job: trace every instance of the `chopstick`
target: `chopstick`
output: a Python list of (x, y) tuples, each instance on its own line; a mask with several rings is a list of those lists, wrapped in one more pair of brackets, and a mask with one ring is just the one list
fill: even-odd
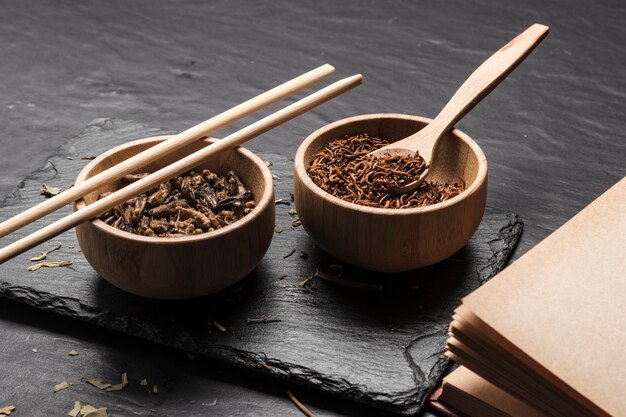
[(0, 263), (5, 261), (47, 240), (103, 213), (119, 204), (152, 188), (199, 165), (214, 154), (239, 145), (331, 99), (361, 84), (363, 77), (359, 74), (338, 81), (252, 124), (153, 173), (65, 217), (5, 247), (0, 250)]
[(21, 228), (84, 196), (101, 186), (114, 181), (177, 149), (181, 148), (213, 132), (264, 107), (317, 82), (334, 72), (335, 68), (326, 64), (282, 84), (228, 110), (182, 132), (157, 145), (146, 150), (106, 170), (63, 192), (0, 223), (0, 238)]

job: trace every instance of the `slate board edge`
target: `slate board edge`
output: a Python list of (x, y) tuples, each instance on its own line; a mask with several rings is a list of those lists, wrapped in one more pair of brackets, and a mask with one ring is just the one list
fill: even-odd
[[(196, 353), (237, 366), (266, 374), (270, 373), (274, 377), (389, 411), (407, 415), (414, 414), (421, 410), (428, 397), (429, 392), (434, 390), (436, 386), (393, 393), (368, 392), (342, 378), (325, 375), (303, 366), (268, 357), (262, 352), (255, 353), (226, 346), (213, 345), (205, 348), (189, 349), (188, 345), (171, 343), (179, 338), (173, 336), (177, 329), (154, 329), (150, 331), (144, 331), (151, 323), (126, 317), (120, 318), (111, 311), (94, 312), (87, 306), (82, 305), (78, 299), (69, 297), (62, 297), (43, 291), (32, 292), (28, 287), (9, 285), (5, 282), (0, 282), (0, 297), (14, 300), (43, 311), (50, 311), (59, 315), (72, 318), (170, 347)], [(523, 223), (517, 214), (512, 212), (505, 212), (509, 221), (489, 244), (493, 253), (486, 265), (478, 271), (480, 283), (484, 283), (501, 269), (511, 256), (522, 233)], [(50, 160), (55, 157), (68, 155), (67, 148), (74, 140), (91, 128), (107, 129), (107, 123), (115, 122), (107, 118), (100, 118), (93, 121), (78, 135), (59, 147), (47, 158), (44, 165), (21, 180), (14, 191), (5, 196), (0, 204), (4, 207), (20, 196), (20, 191), (28, 180), (51, 170), (56, 172), (56, 168)], [(408, 342), (404, 350), (405, 357), (414, 374), (416, 381), (420, 379), (410, 354), (410, 347), (424, 335)], [(430, 372), (441, 372), (448, 364), (448, 358), (442, 357)], [(161, 129), (146, 127), (146, 136), (168, 134)], [(71, 309), (66, 307), (68, 303), (77, 303), (80, 308)], [(180, 335), (189, 342), (189, 334)], [(84, 314), (77, 315), (76, 310)]]
[[(343, 379), (321, 374), (309, 368), (268, 357), (261, 352), (251, 352), (224, 346), (214, 345), (208, 349), (189, 349), (187, 345), (174, 343), (182, 338), (189, 342), (189, 335), (180, 334), (181, 338), (177, 337), (175, 328), (145, 330), (153, 324), (140, 320), (135, 320), (131, 317), (116, 317), (115, 313), (110, 311), (94, 312), (82, 305), (77, 298), (63, 297), (41, 291), (33, 292), (28, 288), (0, 282), (0, 297), (14, 300), (38, 309), (69, 317), (170, 347), (204, 355), (233, 365), (263, 373), (282, 379), (376, 407), (402, 414), (413, 414), (420, 410), (427, 397), (426, 392), (410, 391), (389, 394), (367, 392)], [(499, 231), (497, 238), (492, 241), (492, 247), (496, 247), (499, 240), (517, 238), (522, 234), (522, 223), (516, 213), (508, 213), (509, 223)], [(515, 247), (509, 249), (495, 251), (486, 266), (481, 271), (481, 281), (485, 282), (493, 275), (495, 268), (490, 266), (507, 261)], [(423, 334), (405, 346), (405, 356), (411, 368), (415, 366), (409, 352), (410, 346), (423, 336)], [(448, 365), (448, 359), (444, 357), (438, 363), (434, 371), (440, 371)], [(80, 307), (67, 308), (68, 303), (75, 303)], [(424, 400), (420, 402), (415, 400), (421, 396)], [(430, 390), (423, 386), (422, 391)], [(77, 310), (83, 313), (76, 315)], [(315, 380), (315, 384), (310, 381)]]

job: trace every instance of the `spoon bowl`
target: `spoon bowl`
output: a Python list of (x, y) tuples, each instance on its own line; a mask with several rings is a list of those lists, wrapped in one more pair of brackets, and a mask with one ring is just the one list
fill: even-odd
[[(387, 191), (391, 194), (396, 195), (409, 193), (413, 191), (425, 180), (429, 173), (430, 167), (432, 163), (432, 153), (434, 153), (433, 147), (425, 146), (421, 148), (425, 151), (425, 155), (418, 151), (420, 157), (424, 160), (425, 168), (414, 181), (412, 181), (396, 188), (392, 188)], [(416, 153), (416, 151), (400, 147), (394, 147), (395, 143), (394, 143), (374, 151), (369, 154), (378, 157), (389, 155), (405, 157), (413, 157)], [(418, 135), (429, 127), (427, 126), (412, 136)], [(428, 135), (422, 135), (427, 139)]]
[(438, 149), (439, 144), (445, 133), (487, 95), (522, 62), (543, 39), (548, 33), (549, 27), (539, 24), (534, 24), (504, 46), (477, 68), (461, 86), (442, 110), (433, 121), (421, 130), (399, 141), (386, 146), (370, 153), (370, 155), (379, 156), (390, 154), (413, 156), (416, 152), (423, 158), (427, 168), (414, 181), (388, 191), (393, 194), (403, 194), (415, 190), (426, 178), (431, 170), (433, 158)]

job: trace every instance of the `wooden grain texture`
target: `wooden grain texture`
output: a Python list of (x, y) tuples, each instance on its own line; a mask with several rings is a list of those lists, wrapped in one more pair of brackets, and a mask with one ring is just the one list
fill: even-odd
[(370, 135), (394, 142), (423, 128), (431, 120), (419, 117), (391, 113), (357, 116), (341, 120), (315, 131), (302, 143), (295, 157), (294, 179), (296, 206), (305, 229), (322, 248), (345, 262), (368, 269), (385, 272), (402, 272), (434, 264), (456, 253), (471, 237), (480, 223), (485, 208), (487, 189), (487, 161), (480, 147), (467, 135), (456, 129), (450, 132), (438, 155), (432, 174), (433, 179), (440, 182), (464, 180), (467, 188), (463, 193), (442, 203), (425, 207), (406, 209), (386, 209), (357, 205), (342, 200), (324, 191), (311, 180), (306, 171), (315, 154), (324, 148), (330, 141), (365, 132)]
[[(255, 210), (233, 224), (210, 233), (173, 238), (158, 238), (135, 235), (112, 227), (97, 219), (76, 226), (76, 235), (83, 254), (95, 270), (110, 283), (126, 291), (146, 297), (165, 299), (181, 299), (202, 296), (217, 292), (237, 282), (254, 269), (269, 247), (274, 231), (275, 209), (272, 176), (265, 162), (251, 152), (239, 147), (225, 152), (208, 160), (195, 168), (198, 172), (205, 168), (223, 175), (233, 169), (253, 195), (256, 203)], [(129, 142), (105, 152), (85, 167), (76, 179), (77, 184), (137, 154), (167, 141), (168, 135)], [(206, 139), (195, 142), (141, 168), (144, 172), (154, 172), (208, 146), (217, 141)], [(95, 202), (101, 193), (115, 191), (124, 185), (119, 181), (102, 186), (88, 194), (75, 205), (78, 211)]]
[[(516, 68), (548, 34), (549, 27), (539, 24), (534, 24), (493, 54), (474, 71), (461, 86), (432, 122), (416, 133), (402, 140), (372, 152), (374, 154), (379, 154), (391, 152), (404, 152), (415, 153), (417, 150), (428, 164), (433, 160), (434, 152), (446, 132), (482, 100)], [(428, 170), (420, 176), (421, 181), (428, 174)]]
[[(462, 298), (495, 274), (504, 266), (521, 234), (522, 226), (518, 216), (512, 213), (488, 210), (481, 225), (467, 245), (447, 261), (434, 266), (402, 274), (380, 274), (344, 265), (318, 248), (301, 227), (290, 228), (298, 216), (288, 214), (293, 205), (276, 205), (276, 232), (267, 254), (256, 270), (238, 284), (218, 294), (189, 301), (155, 301), (123, 292), (101, 279), (80, 253), (74, 233), (61, 234), (48, 244), (62, 244), (62, 248), (50, 255), (49, 260), (73, 260), (72, 267), (27, 272), (29, 258), (50, 247), (43, 245), (0, 265), (0, 295), (40, 309), (115, 330), (164, 345), (215, 358), (236, 366), (254, 370), (297, 384), (306, 385), (341, 397), (404, 414), (416, 414), (443, 373), (448, 360), (444, 357), (444, 345), (451, 314)], [(0, 217), (5, 218), (43, 199), (39, 191), (42, 182), (63, 187), (68, 187), (86, 162), (79, 158), (91, 156), (133, 139), (167, 133), (127, 121), (99, 119), (50, 157), (45, 167), (26, 178), (0, 207)], [(272, 162), (277, 198), (291, 200), (293, 162), (281, 156), (268, 154), (260, 156)], [(336, 273), (336, 265), (342, 265), (342, 279), (383, 289), (379, 291), (363, 291), (314, 278), (305, 285), (299, 285), (319, 269), (329, 274)], [(247, 324), (247, 319), (264, 317), (282, 320), (267, 324)], [(27, 234), (36, 223), (16, 232)], [(67, 208), (51, 216), (63, 216), (71, 209)], [(301, 258), (301, 250), (309, 255), (307, 259)], [(225, 328), (223, 333), (214, 322)]]
[[(279, 110), (213, 143), (206, 147), (200, 148), (193, 153), (160, 168), (146, 177), (132, 183), (121, 189), (86, 206), (82, 210), (78, 210), (73, 213), (27, 235), (5, 247), (0, 249), (0, 263), (23, 252), (107, 211), (129, 199), (147, 191), (163, 182), (181, 174), (203, 163), (207, 160), (247, 141), (292, 119), (361, 84), (362, 80), (362, 75), (354, 75), (338, 81)], [(145, 165), (153, 160), (143, 157), (141, 162)], [(158, 153), (162, 158), (164, 153)]]
[[(550, 2), (531, 0), (508, 2), (490, 0), (442, 2), (376, 2), (319, 0), (315, 2), (265, 1), (252, 4), (243, 0), (217, 2), (136, 0), (130, 8), (128, 1), (88, 2), (44, 2), (32, 0), (7, 0), (2, 3), (2, 47), (7, 58), (0, 61), (4, 101), (0, 108), (0, 202), (25, 177), (39, 168), (58, 146), (79, 132), (92, 118), (106, 116), (136, 120), (152, 126), (166, 126), (174, 133), (272, 87), (274, 80), (282, 80), (329, 60), (341, 71), (366, 71), (367, 83), (341, 100), (337, 100), (247, 145), (251, 149), (293, 156), (301, 139), (321, 125), (349, 115), (388, 111), (435, 116), (469, 72), (534, 19), (541, 19), (551, 26), (551, 38), (458, 126), (477, 140), (490, 159), (489, 206), (517, 211), (526, 223), (516, 255), (523, 254), (626, 174), (623, 105), (626, 82), (626, 54), (620, 53), (626, 34), (626, 10), (622, 0)], [(116, 379), (127, 364), (134, 365), (133, 375), (159, 373), (162, 381), (175, 379), (172, 390), (161, 389), (157, 395), (132, 392), (133, 384), (117, 396), (105, 392), (91, 403), (108, 406), (112, 416), (232, 415), (294, 417), (297, 413), (281, 385), (261, 377), (255, 385), (247, 372), (217, 373), (213, 365), (188, 360), (185, 354), (147, 345), (131, 338), (81, 326), (1, 300), (0, 306), (1, 351), (5, 358), (0, 392), (20, 409), (14, 417), (64, 416), (72, 402), (46, 392), (60, 375), (84, 376), (84, 369), (94, 370), (88, 376)], [(321, 417), (380, 417), (381, 413), (293, 391)], [(68, 345), (81, 350), (80, 363), (56, 360)], [(67, 397), (97, 394), (76, 384)], [(25, 355), (33, 345), (49, 347), (37, 355)], [(90, 352), (81, 344), (93, 337)], [(223, 374), (229, 375), (227, 384), (220, 383)], [(202, 406), (217, 399), (216, 407)]]
[(0, 223), (0, 236), (4, 236), (68, 204), (72, 203), (90, 192), (115, 181), (124, 175), (137, 170), (151, 162), (188, 145), (213, 132), (293, 93), (309, 86), (329, 75), (334, 71), (334, 67), (326, 64), (317, 68), (256, 96), (182, 132), (161, 143), (156, 147), (151, 147), (140, 154), (136, 154), (105, 171), (93, 176), (72, 188), (21, 212), (10, 218)]

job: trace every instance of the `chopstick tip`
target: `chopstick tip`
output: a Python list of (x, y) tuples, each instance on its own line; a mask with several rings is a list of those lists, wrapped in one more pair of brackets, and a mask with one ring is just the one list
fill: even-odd
[(542, 33), (548, 33), (550, 29), (549, 26), (539, 23), (535, 23), (528, 29), (532, 29)]

